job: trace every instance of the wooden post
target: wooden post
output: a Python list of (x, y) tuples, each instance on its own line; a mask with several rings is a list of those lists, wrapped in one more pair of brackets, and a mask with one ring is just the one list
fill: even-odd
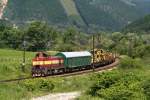
[(94, 50), (95, 46), (95, 37), (93, 33), (93, 62), (92, 67), (94, 72), (95, 70), (94, 62), (95, 60), (95, 54)]
[(22, 67), (22, 71), (25, 72), (25, 61), (26, 63), (25, 59), (26, 55), (25, 57), (26, 51), (26, 41), (24, 39), (23, 44), (23, 50), (24, 48), (23, 53), (23, 60)]

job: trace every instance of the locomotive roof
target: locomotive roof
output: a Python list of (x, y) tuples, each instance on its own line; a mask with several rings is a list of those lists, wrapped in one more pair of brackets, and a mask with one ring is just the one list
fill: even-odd
[(62, 54), (67, 58), (81, 57), (84, 57), (91, 56), (91, 53), (87, 51), (83, 51), (79, 52), (61, 52), (57, 54)]

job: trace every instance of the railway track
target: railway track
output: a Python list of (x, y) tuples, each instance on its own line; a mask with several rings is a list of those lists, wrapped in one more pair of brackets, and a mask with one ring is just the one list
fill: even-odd
[[(111, 63), (113, 64), (106, 65), (102, 67), (95, 68), (94, 70), (92, 69), (79, 71), (67, 73), (63, 74), (53, 75), (43, 77), (43, 78), (56, 77), (66, 77), (71, 76), (84, 74), (94, 72), (95, 73), (101, 71), (103, 71), (115, 68), (119, 63), (119, 59), (116, 59), (115, 62)], [(15, 82), (29, 79), (42, 78), (40, 77), (26, 77), (22, 78), (19, 78), (7, 80), (0, 80), (0, 83), (4, 83)]]

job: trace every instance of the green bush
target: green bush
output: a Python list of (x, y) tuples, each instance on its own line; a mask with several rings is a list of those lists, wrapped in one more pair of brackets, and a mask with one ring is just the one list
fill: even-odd
[(24, 82), (22, 86), (23, 86), (29, 91), (34, 91), (35, 90), (37, 85), (36, 84), (34, 81), (28, 80)]
[(144, 94), (142, 93), (141, 92), (140, 84), (141, 78), (134, 73), (132, 72), (122, 73), (121, 71), (113, 70), (114, 71), (98, 74), (97, 74), (94, 76), (92, 76), (92, 79), (95, 81), (92, 86), (88, 89), (87, 94), (92, 96), (96, 96), (107, 100), (137, 100), (135, 99), (140, 98), (139, 100), (143, 99), (144, 98), (145, 98)]
[(125, 57), (123, 58), (122, 58), (120, 63), (119, 68), (124, 69), (129, 69), (136, 68), (140, 68), (142, 65), (142, 63), (140, 59), (133, 59), (129, 57)]
[(134, 94), (133, 91), (126, 89), (126, 87), (124, 86), (114, 86), (108, 89), (103, 89), (96, 92), (99, 94), (100, 98), (101, 97), (107, 100), (128, 100), (132, 98)]
[(29, 91), (33, 91), (37, 90), (42, 91), (52, 91), (54, 89), (54, 85), (53, 82), (50, 81), (46, 79), (35, 79), (33, 80), (27, 80), (21, 84), (21, 85), (27, 89)]
[(39, 80), (39, 84), (38, 82), (39, 88), (41, 90), (52, 91), (54, 89), (54, 85), (51, 81), (44, 79)]
[(146, 95), (147, 99), (148, 100), (150, 100), (150, 79), (145, 81), (144, 81), (142, 86), (144, 94)]
[(97, 95), (98, 95), (97, 92), (98, 90), (105, 89), (109, 88), (118, 81), (120, 77), (119, 76), (117, 71), (113, 71), (115, 72), (106, 73), (98, 74), (94, 77), (95, 82), (90, 88), (87, 92), (89, 94), (94, 95), (92, 96)]

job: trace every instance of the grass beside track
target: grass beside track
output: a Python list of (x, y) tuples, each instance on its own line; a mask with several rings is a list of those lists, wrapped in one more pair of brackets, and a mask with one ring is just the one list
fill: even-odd
[[(92, 80), (91, 82), (90, 77), (93, 74), (85, 74), (87, 75), (75, 76), (70, 77), (64, 78), (66, 77), (47, 78), (42, 78), (30, 80), (27, 80), (16, 82), (1, 84), (0, 85), (0, 100), (19, 100), (23, 98), (26, 100), (27, 98), (27, 100), (33, 97), (45, 95), (51, 93), (64, 92), (79, 91), (83, 91), (92, 84)], [(54, 89), (48, 89), (47, 85), (49, 86), (51, 83), (54, 84)], [(46, 87), (43, 86), (45, 85)]]
[(29, 76), (30, 75), (31, 63), (33, 56), (34, 58), (35, 53), (31, 52), (26, 52), (26, 61), (25, 72), (22, 72), (22, 67), (23, 55), (23, 51), (10, 50), (4, 49), (0, 49), (0, 63), (1, 61), (0, 66), (0, 80), (8, 79), (12, 79), (25, 76)]
[[(80, 75), (78, 76), (63, 77), (49, 78), (51, 77), (46, 78), (42, 78), (30, 80), (18, 81), (19, 82), (6, 83), (0, 84), (0, 100), (19, 100), (23, 99), (28, 100), (32, 98), (33, 97), (49, 94), (49, 93), (64, 92), (79, 91), (83, 92), (89, 89), (89, 87), (95, 83), (95, 80), (92, 80), (93, 78), (96, 74), (91, 73), (91, 74)], [(21, 76), (21, 75), (28, 76), (30, 73), (29, 69), (30, 69), (31, 60), (30, 60), (29, 61), (26, 67), (26, 72), (24, 73), (23, 74), (20, 70), (20, 59), (22, 62), (22, 56), (23, 52), (22, 51), (8, 50), (4, 49), (0, 49), (0, 58), (3, 59), (1, 58), (17, 59), (14, 61), (9, 60), (3, 61), (1, 61), (0, 66), (0, 79), (6, 79), (15, 78)], [(149, 78), (150, 74), (150, 62), (149, 57), (145, 57), (142, 61), (143, 61), (142, 67), (139, 69), (131, 69), (125, 70), (115, 69), (111, 71), (106, 72), (104, 73), (109, 73), (115, 71), (115, 70), (120, 72), (121, 73), (128, 73), (132, 72), (134, 73), (144, 81), (145, 79)], [(83, 93), (81, 97), (78, 98), (78, 100), (100, 100), (100, 98), (99, 97), (95, 97)], [(25, 56), (29, 59), (31, 59), (33, 58), (35, 53), (31, 52), (27, 52)]]

